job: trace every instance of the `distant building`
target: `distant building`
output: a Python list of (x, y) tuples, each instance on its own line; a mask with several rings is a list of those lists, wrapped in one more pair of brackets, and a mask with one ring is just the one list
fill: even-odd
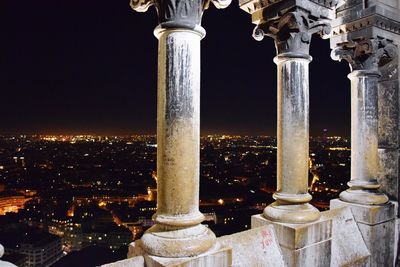
[(12, 191), (4, 191), (0, 193), (0, 215), (4, 215), (7, 213), (12, 212), (16, 213), (21, 209), (23, 209), (25, 204), (31, 198), (27, 198), (22, 194)]
[(1, 233), (0, 242), (4, 245), (6, 254), (11, 256), (19, 253), (25, 257), (25, 261), (21, 264), (20, 258), (18, 260), (18, 266), (23, 267), (46, 267), (50, 266), (57, 261), (63, 256), (61, 248), (61, 239), (58, 237), (44, 232), (40, 232), (36, 230), (32, 230), (30, 227), (25, 229), (16, 229), (16, 231), (12, 231), (5, 233)]

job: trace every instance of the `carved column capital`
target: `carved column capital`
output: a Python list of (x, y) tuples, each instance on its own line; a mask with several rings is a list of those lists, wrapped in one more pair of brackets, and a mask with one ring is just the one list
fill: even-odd
[(271, 37), (275, 40), (277, 52), (278, 54), (292, 52), (309, 54), (309, 48), (312, 34), (318, 33), (322, 36), (329, 34), (331, 30), (330, 25), (328, 20), (319, 19), (314, 21), (310, 18), (308, 13), (301, 11), (294, 11), (287, 13), (278, 19), (260, 23), (256, 26), (253, 32), (253, 36), (256, 40), (261, 41), (265, 35)]
[(150, 6), (154, 5), (157, 11), (158, 15), (159, 23), (162, 28), (185, 28), (194, 29), (196, 25), (200, 25), (203, 11), (209, 7), (210, 2), (212, 2), (216, 8), (224, 8), (228, 6), (231, 2), (231, 0), (159, 0), (131, 0), (130, 4), (133, 9), (139, 12), (143, 12), (147, 11)]
[(394, 59), (397, 55), (397, 49), (395, 45), (387, 40), (383, 39), (374, 38), (372, 39), (363, 39), (339, 44), (336, 48), (332, 50), (331, 55), (332, 59), (340, 61), (344, 59), (348, 62), (351, 68), (351, 71), (358, 70), (367, 70), (378, 71), (378, 68), (383, 66)]

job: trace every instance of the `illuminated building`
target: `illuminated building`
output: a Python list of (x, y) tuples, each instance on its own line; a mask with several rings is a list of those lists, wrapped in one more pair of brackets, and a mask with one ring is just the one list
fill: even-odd
[(21, 209), (23, 209), (26, 202), (30, 200), (30, 198), (27, 198), (23, 195), (17, 193), (11, 192), (1, 192), (0, 195), (0, 215), (4, 215), (9, 212), (13, 212), (16, 213)]
[(9, 235), (3, 233), (1, 238), (1, 243), (5, 245), (6, 250), (6, 254), (11, 254), (15, 253), (20, 254), (25, 256), (25, 262), (19, 267), (46, 267), (50, 266), (57, 261), (62, 257), (61, 242), (60, 238), (50, 234), (42, 232), (38, 232), (29, 230), (24, 231), (20, 232)]

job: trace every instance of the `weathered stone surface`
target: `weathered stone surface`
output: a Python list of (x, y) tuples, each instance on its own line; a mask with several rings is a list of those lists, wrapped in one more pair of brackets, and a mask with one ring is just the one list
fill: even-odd
[(136, 257), (135, 257), (123, 260), (108, 264), (102, 265), (102, 267), (145, 267), (144, 258), (143, 256), (138, 256)]
[[(328, 240), (331, 238), (331, 222), (330, 218), (325, 220), (320, 220), (313, 223), (305, 224), (294, 224), (274, 223), (274, 228), (277, 235), (279, 239), (279, 243), (283, 246), (292, 249), (296, 249), (305, 247), (310, 245), (316, 243)], [(264, 220), (267, 220), (260, 216), (262, 215), (253, 215), (252, 218), (252, 228)]]
[(378, 83), (378, 116), (379, 120), (378, 123), (379, 145), (380, 148), (399, 148), (399, 139), (398, 135), (399, 131), (398, 129), (399, 125), (399, 101), (398, 80), (381, 81), (381, 79)]
[(399, 152), (398, 148), (378, 148), (379, 164), (379, 170), (377, 179), (381, 186), (380, 190), (383, 192), (392, 200), (398, 201), (400, 193), (399, 180)]
[(330, 265), (330, 260), (331, 254), (330, 256), (331, 246), (331, 240), (327, 240), (299, 249), (293, 249), (282, 247), (282, 252), (286, 261), (287, 266), (292, 267), (290, 266), (297, 267), (309, 266), (318, 267), (325, 267)]
[(194, 257), (171, 258), (167, 258), (148, 255), (148, 254), (144, 255), (146, 266), (147, 267), (207, 267), (211, 266), (226, 267), (232, 266), (232, 250), (229, 248), (221, 246), (217, 243), (212, 249), (205, 253)]
[(136, 257), (138, 256), (142, 256), (146, 253), (145, 252), (141, 246), (141, 242), (140, 240), (136, 240), (136, 241), (130, 243), (128, 249), (127, 257), (130, 258)]
[(279, 245), (272, 225), (267, 225), (230, 235), (221, 237), (217, 239), (220, 244), (232, 248), (232, 266), (241, 267), (284, 267), (285, 265), (280, 247)]
[(329, 266), (331, 255), (331, 232), (332, 220), (328, 218), (321, 219), (315, 222), (304, 224), (290, 224), (274, 222), (266, 219), (261, 215), (254, 215), (252, 218), (252, 228), (259, 227), (265, 225), (273, 225), (284, 257), (285, 262), (289, 267), (296, 266)]
[(365, 224), (370, 225), (374, 225), (394, 219), (396, 214), (396, 207), (395, 203), (391, 202), (381, 205), (364, 205), (345, 202), (338, 199), (334, 199), (330, 201), (330, 205), (331, 209), (343, 207), (349, 207), (351, 210), (356, 222)]
[(337, 200), (331, 200), (331, 208), (341, 207), (346, 206), (350, 208), (353, 214), (365, 243), (371, 254), (370, 258), (368, 261), (367, 266), (393, 266), (393, 263), (395, 242), (394, 238), (395, 234), (395, 227), (396, 205), (392, 202), (382, 205), (363, 205), (344, 202), (336, 199)]
[[(395, 242), (394, 257), (394, 266), (399, 266), (400, 266), (400, 231), (400, 218), (397, 218), (396, 220), (395, 237)], [(396, 264), (397, 262), (397, 265)]]
[(371, 256), (369, 260), (369, 266), (386, 266), (388, 267), (393, 266), (394, 250), (395, 244), (394, 240), (395, 232), (395, 220), (393, 220), (374, 225), (367, 225), (362, 223), (358, 223), (358, 226), (362, 234), (367, 246), (371, 252)]
[[(391, 200), (398, 201), (400, 196), (399, 173), (399, 138), (400, 134), (399, 129), (399, 104), (399, 53), (394, 53), (394, 58), (390, 61), (379, 68), (382, 75), (378, 85), (378, 115), (379, 137), (379, 169), (378, 180), (382, 185), (381, 190), (386, 193)], [(400, 42), (400, 34), (398, 38)]]
[(332, 219), (332, 237), (331, 258), (330, 267), (351, 266), (365, 266), (369, 258), (370, 254), (368, 249), (359, 230), (356, 222), (351, 211), (347, 206), (342, 208), (336, 208), (321, 213), (322, 218)]

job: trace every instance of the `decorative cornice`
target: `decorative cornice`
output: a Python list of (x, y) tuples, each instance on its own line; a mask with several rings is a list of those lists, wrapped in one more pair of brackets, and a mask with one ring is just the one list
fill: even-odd
[(385, 65), (392, 60), (397, 57), (397, 47), (391, 42), (385, 39), (372, 38), (374, 39), (363, 39), (339, 44), (336, 48), (332, 50), (331, 55), (332, 59), (340, 61), (344, 59), (348, 62), (350, 66), (352, 71), (357, 70), (365, 70), (378, 71), (379, 67), (381, 67)]
[[(240, 8), (247, 12), (251, 14), (259, 10), (272, 7), (273, 6), (285, 5), (285, 1), (287, 3), (290, 1), (284, 0), (239, 0), (239, 4)], [(307, 6), (306, 2), (311, 2), (316, 4), (325, 8), (333, 9), (342, 3), (343, 3), (344, 0), (294, 0), (296, 1), (291, 1), (291, 5), (294, 6)]]
[(367, 28), (372, 27), (376, 27), (396, 34), (400, 34), (400, 22), (389, 19), (378, 14), (374, 14), (363, 18), (342, 24), (337, 26), (333, 26), (332, 31), (332, 36), (336, 36), (353, 32), (361, 30)]
[(302, 11), (295, 11), (287, 13), (278, 19), (258, 24), (253, 31), (253, 37), (259, 41), (263, 39), (265, 35), (272, 37), (275, 41), (277, 52), (278, 54), (292, 52), (309, 54), (309, 47), (311, 39), (311, 35), (315, 33), (319, 33), (323, 35), (329, 34), (331, 30), (329, 22), (325, 20), (312, 20), (308, 14)]
[(187, 28), (194, 29), (196, 25), (200, 25), (203, 11), (209, 7), (210, 2), (212, 2), (216, 8), (224, 8), (228, 6), (231, 2), (231, 0), (131, 0), (130, 4), (133, 9), (139, 12), (143, 12), (147, 11), (150, 6), (154, 5), (157, 11), (158, 15), (159, 23), (162, 28)]

